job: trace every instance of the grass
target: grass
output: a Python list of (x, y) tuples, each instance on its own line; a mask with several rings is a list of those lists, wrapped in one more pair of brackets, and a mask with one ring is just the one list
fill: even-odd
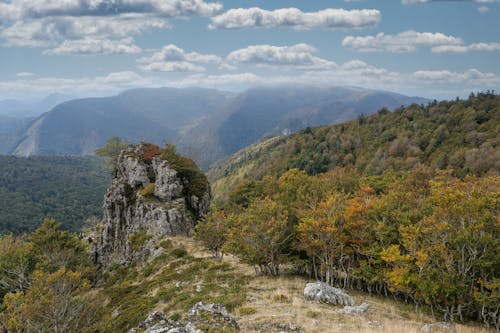
[[(165, 240), (158, 244), (163, 249), (163, 253), (141, 266), (127, 268), (117, 265), (111, 268), (103, 280), (103, 291), (107, 299), (100, 332), (124, 332), (135, 326), (154, 310), (163, 312), (170, 318), (176, 320), (185, 320), (189, 308), (200, 300), (209, 303), (220, 303), (236, 316), (242, 332), (262, 331), (271, 332), (268, 327), (278, 327), (292, 323), (309, 333), (322, 332), (362, 332), (417, 333), (425, 323), (432, 323), (440, 320), (422, 312), (416, 313), (413, 307), (380, 297), (375, 297), (352, 291), (348, 291), (358, 305), (366, 301), (370, 306), (368, 312), (361, 316), (342, 315), (335, 313), (340, 307), (308, 302), (303, 297), (303, 288), (308, 281), (302, 277), (290, 275), (275, 277), (256, 276), (252, 268), (241, 263), (232, 256), (225, 256), (222, 261), (216, 260), (192, 238), (178, 236)], [(456, 333), (484, 333), (492, 332), (480, 325), (463, 325), (457, 324)]]

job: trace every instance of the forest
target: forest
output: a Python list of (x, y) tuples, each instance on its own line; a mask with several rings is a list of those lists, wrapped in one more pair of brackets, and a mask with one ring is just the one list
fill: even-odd
[(41, 156), (22, 158), (0, 155), (0, 219), (0, 234), (10, 233), (17, 234), (34, 231), (46, 217), (56, 218), (67, 230), (78, 231), (84, 224), (87, 219), (101, 216), (101, 210), (102, 200), (110, 178), (102, 159), (93, 157)]

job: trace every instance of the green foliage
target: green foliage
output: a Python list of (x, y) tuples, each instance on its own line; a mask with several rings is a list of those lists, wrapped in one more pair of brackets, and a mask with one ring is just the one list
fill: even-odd
[(285, 262), (286, 256), (285, 250), (291, 237), (290, 231), (290, 226), (286, 210), (270, 198), (266, 198), (252, 202), (248, 208), (235, 218), (227, 233), (227, 241), (222, 248), (228, 252), (237, 255), (242, 261), (252, 265), (262, 274), (279, 275), (279, 265)]
[(500, 125), (500, 96), (489, 93), (482, 93), (467, 100), (444, 101), (425, 105), (413, 105), (399, 108), (392, 112), (383, 111), (364, 117), (362, 121), (356, 120), (336, 125), (313, 128), (309, 128), (286, 137), (275, 138), (243, 150), (232, 157), (216, 165), (209, 173), (209, 177), (218, 198), (225, 198), (227, 193), (244, 180), (254, 181), (267, 176), (279, 177), (288, 170), (295, 168), (302, 170), (311, 175), (322, 173), (338, 168), (354, 169), (361, 175), (380, 175), (391, 170), (398, 171), (410, 170), (419, 165), (429, 166), (433, 169), (453, 169), (456, 176), (462, 177), (467, 174), (484, 175), (494, 175), (500, 172), (498, 164), (498, 129)]
[(94, 151), (97, 156), (105, 157), (108, 168), (112, 174), (116, 172), (117, 162), (120, 153), (128, 144), (127, 142), (118, 137), (111, 137), (104, 146)]
[(166, 160), (172, 167), (174, 169), (179, 173), (182, 178), (186, 179), (188, 183), (187, 190), (187, 195), (195, 195), (200, 198), (201, 198), (206, 191), (207, 191), (208, 183), (207, 179), (205, 175), (198, 167), (194, 161), (177, 153), (175, 146), (171, 145), (167, 145), (162, 151), (161, 155), (162, 159)]
[(132, 251), (136, 252), (142, 250), (142, 249), (147, 242), (152, 238), (152, 236), (148, 234), (147, 230), (143, 229), (137, 231), (130, 236), (129, 238), (131, 245), (131, 247)]
[(210, 250), (215, 258), (222, 258), (223, 255), (222, 248), (228, 238), (226, 236), (229, 225), (228, 218), (223, 211), (214, 210), (197, 223), (196, 228), (195, 237), (202, 242), (205, 247)]
[(152, 195), (154, 192), (155, 187), (155, 183), (149, 183), (146, 187), (141, 190), (140, 193), (141, 195), (146, 197), (147, 196)]
[(78, 270), (90, 265), (90, 260), (87, 249), (83, 243), (76, 235), (69, 232), (61, 230), (61, 225), (53, 219), (46, 219), (44, 222), (35, 232), (30, 235), (29, 240), (33, 247), (33, 252), (37, 259), (37, 268), (49, 272), (53, 272), (62, 267), (74, 270)]
[(0, 210), (0, 234), (9, 233), (18, 234), (32, 231), (47, 217), (56, 218), (66, 229), (77, 231), (90, 216), (102, 216), (102, 200), (109, 181), (109, 176), (101, 158), (96, 158), (41, 156), (26, 158), (20, 158), (8, 156), (0, 156)]

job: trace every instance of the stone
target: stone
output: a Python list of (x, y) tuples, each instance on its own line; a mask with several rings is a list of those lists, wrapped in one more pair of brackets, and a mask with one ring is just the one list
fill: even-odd
[[(185, 194), (189, 184), (188, 180), (180, 176), (178, 172), (172, 168), (168, 161), (162, 159), (160, 148), (156, 147), (159, 153), (152, 157), (144, 158), (144, 151), (151, 151), (151, 144), (142, 143), (138, 145), (132, 145), (125, 148), (118, 157), (116, 171), (105, 195), (103, 206), (103, 221), (92, 233), (89, 238), (92, 249), (92, 258), (96, 266), (104, 269), (113, 263), (128, 264), (134, 260), (153, 256), (159, 253), (152, 245), (155, 241), (167, 236), (184, 235), (190, 235), (197, 220), (209, 211), (211, 196), (210, 186), (207, 181), (206, 192), (200, 197)], [(145, 232), (148, 236), (144, 244), (139, 244), (141, 249), (137, 249), (137, 244), (131, 244), (131, 238), (135, 233)]]
[(212, 328), (216, 331), (222, 331), (228, 328), (239, 330), (239, 326), (235, 319), (233, 315), (228, 312), (225, 307), (219, 304), (215, 304), (211, 303), (207, 304), (203, 302), (198, 302), (189, 309), (188, 316), (188, 320), (198, 326), (206, 327), (207, 326)]
[(313, 283), (309, 283), (305, 286), (304, 291), (304, 296), (306, 300), (335, 305), (354, 306), (354, 300), (346, 293), (342, 290), (334, 287), (332, 287), (325, 283), (321, 282), (315, 282)]
[(455, 327), (453, 323), (445, 322), (435, 322), (437, 323), (432, 323), (426, 324), (421, 327), (420, 331), (424, 333), (438, 333), (455, 332)]
[(137, 333), (141, 332), (148, 333), (202, 333), (207, 331), (212, 332), (226, 332), (239, 331), (239, 326), (233, 316), (220, 304), (207, 304), (200, 302), (192, 306), (188, 313), (188, 321), (176, 321), (169, 319), (162, 313), (156, 311), (151, 313), (148, 317), (137, 326), (129, 330), (128, 333)]
[(341, 314), (345, 314), (358, 315), (366, 313), (369, 307), (368, 303), (365, 302), (358, 306), (348, 306), (350, 305), (344, 306), (344, 308), (337, 311), (337, 313)]

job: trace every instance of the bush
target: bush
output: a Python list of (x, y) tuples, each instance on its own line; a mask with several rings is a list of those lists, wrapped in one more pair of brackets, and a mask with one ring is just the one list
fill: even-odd
[(153, 194), (154, 192), (155, 187), (155, 183), (149, 183), (147, 186), (140, 191), (140, 194), (145, 197)]

